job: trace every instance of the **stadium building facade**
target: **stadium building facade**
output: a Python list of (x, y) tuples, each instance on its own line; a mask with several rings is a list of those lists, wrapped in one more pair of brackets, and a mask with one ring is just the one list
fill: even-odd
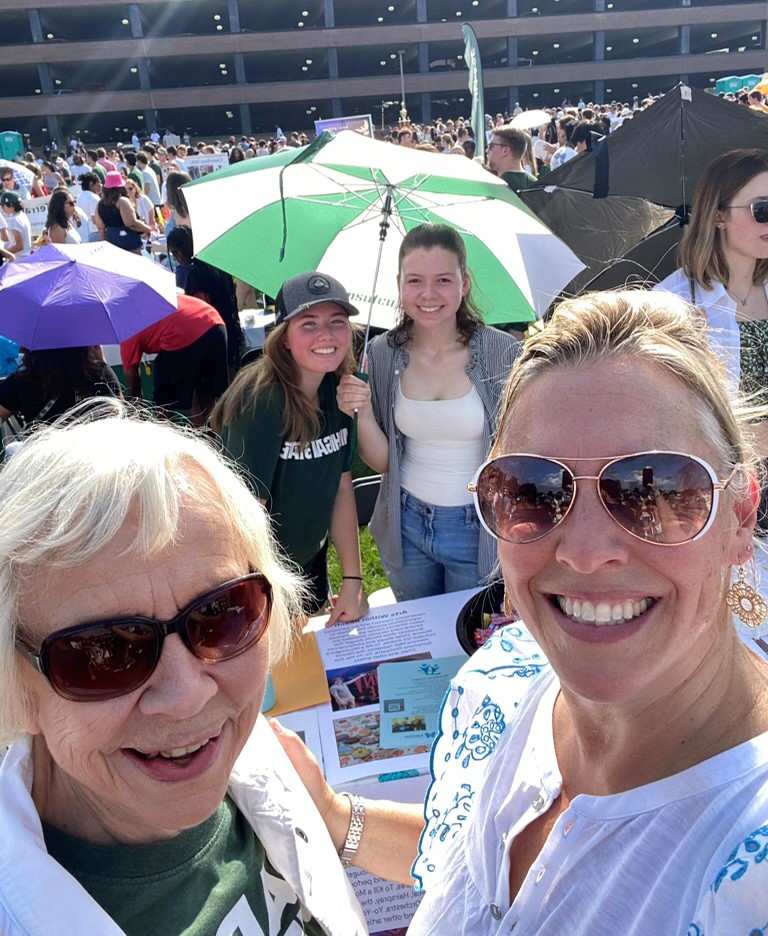
[(682, 79), (696, 87), (712, 87), (719, 76), (763, 73), (768, 67), (766, 56), (767, 3), (694, 0), (139, 0), (2, 0), (0, 7), (0, 128), (21, 130), (36, 144), (47, 138), (61, 142), (74, 135), (87, 142), (123, 139), (135, 131), (188, 133), (194, 138), (311, 129), (316, 119), (370, 113), (378, 126), (397, 123), (403, 86), (408, 114), (418, 122), (470, 113), (461, 23), (471, 22), (478, 36), (485, 74), (486, 112), (510, 111), (518, 100), (524, 108), (570, 101), (629, 101), (668, 89)]

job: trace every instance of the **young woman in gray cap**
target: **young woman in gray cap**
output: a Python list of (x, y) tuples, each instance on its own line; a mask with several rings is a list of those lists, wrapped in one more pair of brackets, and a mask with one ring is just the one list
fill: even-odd
[(267, 338), (262, 359), (243, 369), (212, 412), (211, 425), (221, 436), (230, 455), (248, 471), (255, 494), (263, 502), (273, 518), (276, 536), (288, 555), (302, 567), (310, 585), (311, 599), (307, 612), (315, 613), (324, 608), (328, 594), (326, 559), (329, 532), (337, 550), (343, 574), (342, 586), (332, 608), (329, 623), (355, 620), (367, 614), (368, 606), (362, 585), (357, 518), (351, 476), (350, 418), (339, 411), (335, 392), (341, 376), (354, 370), (349, 316), (358, 314), (343, 286), (331, 277), (315, 271), (287, 279), (276, 298), (276, 326)]

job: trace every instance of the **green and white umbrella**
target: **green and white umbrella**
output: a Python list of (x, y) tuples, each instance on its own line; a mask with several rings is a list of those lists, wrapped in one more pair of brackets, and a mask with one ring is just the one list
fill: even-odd
[(574, 253), (528, 210), (505, 183), (469, 159), (399, 147), (346, 131), (336, 136), (325, 132), (310, 146), (243, 162), (185, 186), (197, 256), (273, 296), (287, 278), (314, 268), (340, 279), (360, 308), (369, 307), (372, 324), (389, 329), (395, 321), (398, 299), (396, 278), (399, 247), (404, 233), (423, 222), (441, 222), (456, 228), (465, 240), (474, 297), (487, 323), (531, 321), (543, 314), (555, 296), (584, 266)]

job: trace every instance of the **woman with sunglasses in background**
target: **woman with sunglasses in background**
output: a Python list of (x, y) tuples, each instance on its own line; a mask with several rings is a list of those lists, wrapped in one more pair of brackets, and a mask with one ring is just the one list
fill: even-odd
[(365, 922), (322, 822), (259, 711), (270, 663), (284, 656), (291, 641), (291, 620), (299, 611), (300, 582), (277, 555), (266, 515), (246, 486), (202, 438), (171, 426), (123, 416), (118, 403), (96, 418), (45, 429), (24, 443), (0, 473), (0, 745), (10, 744), (0, 760), (0, 930), (6, 936), (104, 934), (259, 933), (284, 936), (366, 933)]
[[(686, 228), (679, 249), (680, 268), (655, 287), (682, 296), (707, 315), (713, 344), (724, 359), (732, 381), (746, 393), (763, 392), (768, 384), (768, 219), (768, 150), (748, 149), (728, 152), (714, 160), (701, 175), (694, 192), (690, 222)], [(763, 457), (768, 456), (768, 423), (756, 427), (758, 448)]]
[(370, 527), (396, 600), (400, 601), (476, 587), (493, 571), (496, 561), (496, 544), (480, 529), (466, 485), (494, 438), (500, 393), (519, 344), (507, 334), (484, 325), (471, 297), (465, 245), (457, 230), (442, 224), (423, 224), (408, 232), (400, 245), (398, 281), (401, 313), (397, 327), (370, 342), (368, 357), (369, 384), (352, 375), (342, 377), (338, 392), (339, 409), (351, 417), (358, 413), (360, 455), (383, 479)]
[[(354, 862), (373, 873), (407, 882), (410, 873), (426, 892), (408, 936), (485, 936), (492, 933), (649, 936), (729, 936), (764, 932), (768, 903), (768, 664), (751, 639), (740, 640), (730, 609), (740, 616), (748, 633), (768, 612), (746, 576), (752, 557), (759, 463), (750, 448), (749, 429), (733, 410), (724, 373), (683, 301), (662, 293), (597, 293), (562, 303), (545, 329), (527, 342), (506, 387), (497, 442), (471, 485), (483, 525), (497, 540), (508, 605), (514, 605), (523, 620), (496, 633), (466, 664), (449, 687), (431, 760), (433, 779), (423, 811), (394, 804), (358, 803), (365, 820)], [(340, 847), (348, 831), (350, 805), (328, 788), (292, 733), (279, 731)]]
[(66, 188), (59, 188), (54, 191), (50, 198), (44, 232), (50, 243), (59, 244), (81, 244), (80, 225), (80, 218), (76, 210), (76, 204), (74, 198)]
[[(733, 384), (764, 404), (768, 377), (768, 150), (746, 149), (725, 153), (710, 164), (699, 179), (694, 193), (691, 216), (679, 248), (680, 268), (656, 287), (683, 296), (706, 315), (713, 344), (725, 361)], [(768, 422), (764, 421), (754, 427), (758, 455), (768, 460)], [(764, 490), (758, 514), (758, 525), (764, 532), (768, 530), (768, 495)]]
[(157, 229), (157, 223), (155, 215), (155, 209), (150, 199), (143, 192), (132, 178), (128, 177), (125, 184), (126, 194), (133, 206), (137, 217), (149, 227), (153, 234)]

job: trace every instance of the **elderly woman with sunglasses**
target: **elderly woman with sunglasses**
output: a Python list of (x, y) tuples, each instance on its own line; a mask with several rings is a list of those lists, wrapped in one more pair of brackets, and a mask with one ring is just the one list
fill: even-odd
[[(444, 701), (423, 820), (408, 806), (357, 803), (358, 822), (366, 814), (354, 861), (366, 869), (405, 882), (411, 874), (426, 891), (408, 936), (500, 933), (649, 936), (725, 936), (764, 932), (768, 911), (768, 663), (738, 637), (729, 607), (754, 624), (748, 605), (758, 597), (742, 574), (752, 555), (757, 487), (745, 425), (732, 409), (724, 376), (684, 302), (666, 295), (638, 292), (595, 294), (561, 304), (547, 328), (527, 342), (507, 385), (497, 442), (472, 484), (482, 522), (497, 539), (507, 597), (525, 622), (499, 631), (459, 672)], [(345, 840), (350, 804), (323, 785), (292, 735), (281, 732), (284, 745), (297, 762), (338, 846)]]
[(327, 831), (294, 771), (259, 712), (270, 662), (284, 655), (291, 641), (291, 617), (298, 613), (299, 582), (278, 557), (265, 514), (243, 483), (204, 440), (169, 425), (119, 417), (120, 403), (100, 418), (40, 430), (24, 444), (0, 473), (0, 743), (11, 744), (0, 759), (0, 932), (5, 936), (41, 934), (286, 934), (364, 934), (367, 930)]

